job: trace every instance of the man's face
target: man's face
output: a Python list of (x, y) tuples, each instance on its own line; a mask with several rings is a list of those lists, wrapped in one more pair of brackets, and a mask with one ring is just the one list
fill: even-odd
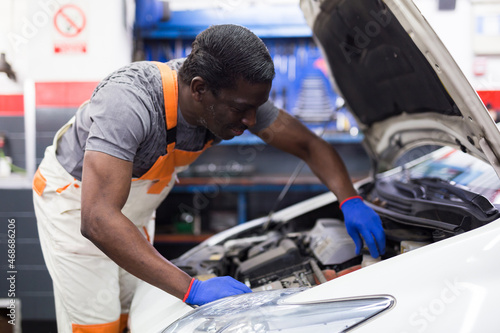
[(239, 79), (235, 88), (220, 90), (218, 96), (214, 96), (211, 92), (207, 92), (203, 102), (204, 110), (199, 120), (201, 124), (210, 130), (216, 136), (224, 140), (228, 140), (240, 135), (248, 128), (254, 127), (256, 120), (256, 114), (257, 108), (268, 100), (271, 84), (266, 83), (252, 84), (243, 79)]

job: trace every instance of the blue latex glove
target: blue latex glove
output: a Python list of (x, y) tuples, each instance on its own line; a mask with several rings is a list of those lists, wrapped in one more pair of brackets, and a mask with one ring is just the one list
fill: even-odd
[(341, 203), (340, 207), (343, 212), (345, 221), (345, 225), (348, 233), (354, 241), (356, 246), (356, 253), (359, 254), (363, 244), (361, 237), (363, 238), (369, 250), (372, 257), (376, 258), (385, 253), (385, 233), (382, 227), (381, 219), (374, 211), (374, 210), (367, 206), (359, 196), (355, 196), (347, 199)]
[(236, 280), (229, 276), (225, 276), (221, 277), (215, 277), (205, 281), (201, 281), (193, 278), (192, 282), (184, 298), (185, 303), (193, 305), (202, 305), (224, 297), (252, 292), (251, 289), (244, 284)]

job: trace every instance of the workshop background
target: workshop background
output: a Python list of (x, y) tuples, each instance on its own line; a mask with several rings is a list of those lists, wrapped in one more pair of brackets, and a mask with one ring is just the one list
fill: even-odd
[[(110, 72), (132, 61), (147, 60), (166, 61), (189, 54), (192, 41), (197, 34), (212, 24), (231, 23), (244, 25), (261, 37), (268, 47), (276, 67), (276, 76), (270, 98), (336, 147), (347, 165), (353, 181), (367, 176), (369, 161), (361, 146), (362, 137), (353, 118), (341, 107), (341, 103), (326, 75), (326, 67), (299, 8), (297, 0), (169, 0), (1, 0), (0, 6), (0, 332), (55, 332), (55, 313), (51, 282), (41, 254), (31, 196), (31, 179), (57, 129), (73, 115), (81, 103), (88, 99), (98, 82)], [(215, 233), (320, 193), (326, 190), (306, 166), (300, 169), (298, 160), (263, 144), (261, 140), (248, 133), (210, 149), (180, 177), (180, 182), (157, 211), (155, 245), (167, 258), (172, 259)], [(500, 1), (444, 0), (414, 0), (417, 5), (441, 38), (496, 120), (500, 107)], [(15, 296), (21, 305), (17, 310), (18, 326), (5, 325), (9, 294), (8, 270), (16, 270)], [(15, 228), (15, 267), (9, 266), (8, 228)], [(277, 201), (290, 176), (301, 170), (282, 202)]]

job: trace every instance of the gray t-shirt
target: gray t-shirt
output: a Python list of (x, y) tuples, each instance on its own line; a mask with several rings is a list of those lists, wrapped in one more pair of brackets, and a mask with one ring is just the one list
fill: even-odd
[[(159, 157), (166, 154), (166, 129), (162, 82), (160, 72), (153, 62), (142, 61), (133, 63), (114, 72), (101, 81), (94, 91), (89, 101), (78, 110), (75, 116), (75, 122), (62, 137), (59, 142), (56, 155), (62, 166), (75, 178), (81, 180), (84, 154), (85, 150), (99, 151), (124, 160), (133, 162), (133, 177), (140, 177), (150, 169)], [(176, 149), (191, 151), (199, 151), (210, 138), (216, 143), (222, 141), (204, 127), (191, 125), (186, 122), (178, 109)], [(257, 110), (257, 123), (251, 130), (254, 134), (268, 127), (276, 118), (279, 111), (269, 100)], [(166, 63), (176, 71), (182, 66), (184, 59), (176, 59)]]

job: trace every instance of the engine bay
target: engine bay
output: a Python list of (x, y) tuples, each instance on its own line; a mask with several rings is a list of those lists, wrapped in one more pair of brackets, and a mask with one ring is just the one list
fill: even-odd
[(308, 231), (293, 223), (277, 224), (264, 233), (258, 228), (239, 238), (227, 240), (223, 244), (202, 248), (187, 259), (178, 258), (172, 262), (191, 275), (201, 279), (205, 279), (214, 276), (229, 275), (251, 287), (254, 291), (298, 287), (307, 287), (319, 284), (338, 276), (339, 272), (353, 267), (361, 268), (362, 256), (355, 255), (355, 246), (345, 229), (343, 222), (338, 219), (321, 218), (317, 220), (314, 226)]
[[(377, 262), (482, 226), (500, 217), (497, 200), (500, 183), (495, 173), (473, 158), (460, 152), (442, 149), (411, 165), (381, 174), (373, 181), (364, 183), (357, 189), (365, 202), (380, 215), (386, 235), (386, 252), (381, 258), (373, 259), (365, 248), (359, 256), (355, 252), (355, 245), (345, 229), (342, 213), (336, 201), (306, 212), (285, 221), (270, 221), (245, 230), (214, 245), (201, 245), (172, 262), (189, 274), (200, 279), (205, 279), (215, 276), (229, 275), (249, 286), (253, 291), (314, 286)], [(457, 159), (463, 164), (458, 166)]]

